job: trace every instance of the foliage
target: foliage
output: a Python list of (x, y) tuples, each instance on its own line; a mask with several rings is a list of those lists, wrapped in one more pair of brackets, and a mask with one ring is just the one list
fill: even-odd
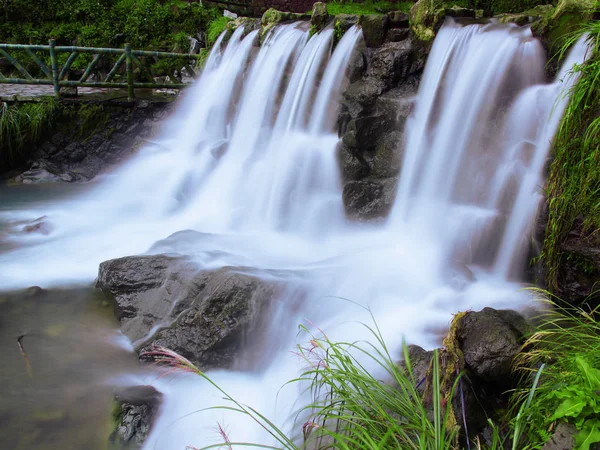
[(358, 15), (373, 14), (379, 14), (388, 12), (394, 10), (408, 11), (414, 3), (411, 1), (403, 1), (396, 3), (385, 1), (379, 1), (367, 0), (362, 3), (346, 2), (338, 0), (335, 0), (326, 4), (329, 15), (346, 14), (354, 14)]
[(578, 431), (576, 438), (576, 449), (587, 450), (592, 443), (600, 442), (600, 400), (597, 395), (600, 390), (600, 353), (600, 324), (596, 321), (597, 311), (588, 312), (579, 308), (570, 308), (559, 307), (555, 301), (547, 300), (551, 307), (538, 319), (545, 325), (526, 342), (526, 351), (519, 358), (519, 364), (526, 372), (540, 364), (548, 365), (536, 396), (532, 403), (533, 416), (530, 431), (530, 440), (546, 440), (555, 421), (563, 421), (574, 424)]
[(221, 16), (211, 22), (210, 23), (207, 30), (207, 40), (208, 44), (212, 46), (216, 41), (220, 35), (225, 29), (230, 20), (232, 20), (227, 17)]
[(51, 126), (61, 109), (59, 103), (52, 99), (37, 103), (29, 103), (18, 105), (10, 105), (6, 102), (0, 103), (0, 169), (10, 169), (23, 162), (27, 155), (26, 146), (39, 140), (45, 130)]
[(594, 21), (569, 37), (563, 45), (561, 56), (584, 33), (588, 33), (591, 56), (586, 63), (575, 67), (574, 71), (580, 78), (569, 94), (571, 98), (554, 143), (554, 160), (551, 166), (547, 190), (547, 196), (549, 207), (549, 218), (543, 250), (541, 257), (546, 267), (549, 286), (554, 290), (558, 284), (558, 272), (562, 256), (561, 246), (577, 220), (582, 218), (583, 234), (596, 234), (600, 229), (600, 43), (600, 22)]

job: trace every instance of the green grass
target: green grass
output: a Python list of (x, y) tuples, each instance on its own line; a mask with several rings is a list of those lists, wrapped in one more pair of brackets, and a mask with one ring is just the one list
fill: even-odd
[(569, 36), (562, 48), (561, 55), (584, 33), (588, 33), (592, 56), (587, 62), (573, 69), (581, 77), (570, 93), (571, 99), (554, 142), (554, 159), (551, 166), (547, 190), (547, 196), (549, 207), (549, 219), (541, 258), (547, 270), (548, 285), (553, 289), (557, 289), (559, 281), (558, 276), (563, 255), (561, 246), (578, 219), (582, 220), (582, 234), (597, 237), (600, 227), (600, 22), (596, 21), (587, 25), (578, 32)]
[(346, 2), (336, 0), (331, 2), (327, 3), (327, 10), (330, 15), (345, 14), (363, 15), (370, 14), (380, 14), (395, 10), (399, 10), (407, 12), (409, 11), (414, 2), (408, 1), (402, 1), (397, 3), (393, 3), (385, 1), (375, 2), (371, 0), (368, 0), (362, 3)]
[(210, 22), (207, 31), (207, 40), (209, 45), (212, 46), (216, 41), (220, 35), (225, 29), (227, 25), (231, 19), (223, 16), (217, 18)]

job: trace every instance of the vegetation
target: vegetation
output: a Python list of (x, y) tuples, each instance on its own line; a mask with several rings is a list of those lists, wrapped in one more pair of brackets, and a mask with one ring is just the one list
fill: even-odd
[(555, 290), (558, 286), (558, 273), (562, 258), (567, 257), (561, 250), (561, 245), (578, 220), (581, 220), (581, 234), (594, 237), (600, 230), (600, 43), (600, 22), (596, 21), (590, 23), (576, 33), (569, 36), (562, 47), (561, 56), (584, 33), (588, 33), (591, 55), (587, 62), (574, 68), (579, 80), (569, 94), (571, 98), (554, 143), (554, 160), (551, 166), (547, 191), (547, 196), (549, 207), (549, 217), (543, 249), (541, 256), (546, 268), (549, 286)]
[(397, 3), (394, 3), (386, 1), (379, 1), (367, 0), (362, 3), (346, 2), (338, 0), (334, 0), (334, 1), (327, 3), (327, 10), (330, 15), (345, 14), (354, 14), (358, 15), (373, 14), (379, 14), (386, 13), (393, 10), (397, 10), (408, 11), (415, 2), (409, 1), (401, 1)]
[(546, 368), (536, 395), (531, 404), (532, 413), (528, 430), (530, 442), (545, 442), (557, 421), (563, 421), (574, 425), (578, 431), (576, 438), (576, 449), (588, 450), (591, 444), (600, 442), (600, 402), (597, 395), (600, 390), (600, 351), (600, 324), (596, 321), (598, 310), (586, 311), (580, 308), (566, 308), (558, 306), (558, 301), (547, 300), (550, 308), (539, 318), (543, 326), (527, 341), (526, 350), (518, 359), (519, 366), (526, 372), (542, 364), (546, 364)]
[(209, 25), (207, 31), (207, 43), (212, 46), (220, 35), (225, 29), (227, 25), (231, 19), (224, 16), (221, 16), (212, 21)]
[(0, 103), (0, 168), (8, 169), (14, 167), (23, 162), (26, 157), (25, 147), (39, 141), (44, 131), (51, 127), (61, 110), (60, 104), (53, 99), (38, 103), (28, 103), (20, 105), (10, 105), (5, 102)]
[[(226, 447), (237, 445), (296, 450), (301, 448), (340, 449), (456, 450), (462, 447), (459, 442), (459, 427), (452, 417), (452, 395), (460, 393), (459, 376), (455, 379), (448, 392), (444, 392), (441, 358), (435, 350), (429, 371), (428, 386), (423, 393), (419, 388), (424, 380), (415, 379), (406, 347), (404, 351), (405, 364), (400, 366), (393, 361), (377, 328), (370, 328), (375, 344), (363, 342), (332, 342), (322, 331), (316, 336), (303, 329), (310, 336), (308, 346), (298, 348), (297, 353), (308, 368), (298, 378), (289, 383), (308, 383), (312, 401), (298, 412), (297, 417), (310, 417), (302, 425), (297, 436), (288, 436), (257, 411), (237, 401), (220, 388), (203, 372), (186, 359), (165, 348), (156, 348), (148, 353), (157, 363), (196, 374), (204, 378), (221, 392), (228, 404), (216, 409), (232, 410), (250, 417), (274, 438), (276, 446), (232, 442), (226, 434), (222, 433)], [(536, 444), (541, 442), (539, 435), (530, 431), (538, 383), (547, 383), (542, 376), (544, 368), (543, 364), (527, 380), (529, 387), (525, 396), (519, 397), (512, 416), (500, 427), (490, 421), (491, 439), (487, 445), (478, 439), (467, 445), (482, 450), (498, 450), (508, 448), (519, 450), (531, 448), (530, 435)], [(366, 363), (378, 367), (388, 381), (384, 382), (370, 374), (365, 367)]]
[(0, 103), (0, 172), (16, 168), (26, 161), (33, 146), (40, 141), (46, 132), (52, 129), (60, 122), (67, 122), (71, 132), (82, 137), (90, 134), (99, 127), (103, 126), (109, 118), (109, 114), (101, 104), (91, 104), (67, 105), (52, 98), (46, 98), (42, 101), (35, 103), (27, 103), (9, 104), (5, 102)]

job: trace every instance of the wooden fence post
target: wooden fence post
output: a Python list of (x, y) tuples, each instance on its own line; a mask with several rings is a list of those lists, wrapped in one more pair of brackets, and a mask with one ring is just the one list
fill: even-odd
[(52, 79), (54, 87), (54, 91), (55, 97), (60, 98), (59, 73), (58, 62), (55, 48), (56, 46), (56, 40), (52, 38), (49, 42), (50, 50), (49, 48), (50, 53), (52, 74)]
[(135, 99), (134, 95), (133, 76), (132, 60), (131, 45), (130, 43), (125, 43), (126, 65), (127, 84), (128, 88), (128, 101), (134, 101)]

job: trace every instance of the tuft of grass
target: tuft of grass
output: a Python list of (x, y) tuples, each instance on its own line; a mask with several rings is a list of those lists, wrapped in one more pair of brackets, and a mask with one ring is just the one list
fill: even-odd
[(579, 75), (579, 80), (569, 93), (570, 101), (555, 139), (554, 148), (554, 159), (551, 165), (547, 190), (547, 196), (549, 207), (549, 218), (541, 257), (547, 272), (547, 281), (550, 288), (556, 291), (559, 281), (558, 276), (563, 254), (561, 246), (578, 220), (582, 220), (581, 236), (597, 236), (600, 229), (600, 21), (594, 21), (567, 38), (559, 55), (563, 56), (576, 40), (587, 32), (591, 56), (584, 64), (576, 66), (573, 70)]
[(346, 2), (338, 0), (336, 0), (327, 3), (327, 10), (329, 15), (346, 14), (362, 15), (371, 14), (382, 14), (390, 11), (397, 10), (408, 12), (414, 3), (410, 1), (403, 1), (396, 3), (385, 1), (377, 1), (367, 0), (362, 3)]
[(220, 35), (225, 29), (227, 25), (231, 20), (230, 18), (224, 16), (220, 16), (209, 23), (207, 30), (207, 41), (208, 45), (212, 46), (216, 41)]

